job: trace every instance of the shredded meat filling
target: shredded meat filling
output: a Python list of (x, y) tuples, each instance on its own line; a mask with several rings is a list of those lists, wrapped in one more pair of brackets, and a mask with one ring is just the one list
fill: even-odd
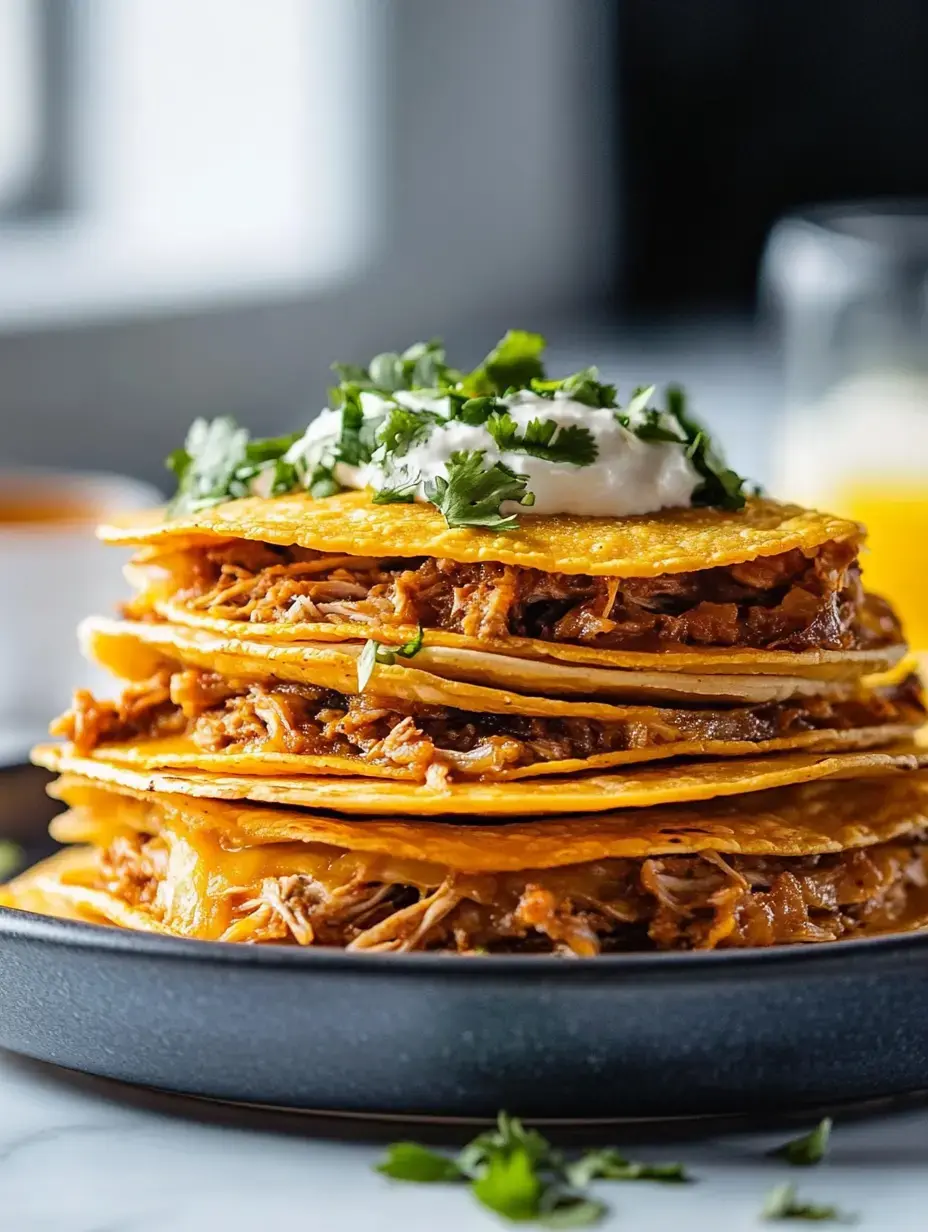
[[(919, 834), (912, 839), (822, 856), (754, 857), (706, 853), (632, 860), (612, 859), (555, 869), (491, 875), (448, 872), (434, 885), (388, 884), (365, 879), (362, 868), (350, 882), (329, 886), (307, 874), (263, 879), (258, 887), (231, 890), (234, 921), (224, 939), (311, 944), (372, 951), (446, 950), (468, 953), (476, 951), (538, 951), (590, 956), (609, 951), (714, 949), (830, 941), (905, 927), (913, 896), (928, 887), (928, 845)], [(135, 905), (151, 905), (166, 866), (162, 839), (140, 835), (118, 840), (100, 856), (99, 886)]]
[[(320, 554), (304, 549), (237, 541), (219, 547), (191, 549), (162, 559), (170, 575), (174, 601), (224, 619), (260, 622), (354, 622), (366, 629), (417, 624), (485, 639), (521, 636), (614, 649), (652, 651), (683, 646), (748, 647), (799, 651), (811, 648), (843, 650), (882, 647), (903, 640), (897, 619), (886, 603), (863, 592), (855, 543), (829, 542), (808, 555), (798, 549), (736, 565), (644, 578), (614, 578), (560, 574), (496, 563), (465, 564), (445, 559), (384, 560)], [(145, 595), (127, 608), (136, 617), (151, 615)]]
[(486, 714), (365, 695), (345, 696), (330, 690), (280, 681), (241, 682), (194, 668), (171, 673), (166, 669), (144, 684), (129, 686), (118, 701), (98, 701), (89, 691), (76, 692), (73, 707), (54, 723), (51, 733), (68, 738), (82, 755), (102, 743), (184, 735), (209, 752), (275, 751), (300, 755), (353, 757), (375, 765), (401, 768), (422, 776), (435, 762), (463, 775), (476, 776), (540, 762), (585, 759), (602, 754), (690, 741), (761, 742), (806, 732), (919, 725), (925, 714), (916, 677), (890, 687), (839, 700), (815, 698), (724, 709), (633, 709), (628, 718), (609, 722), (590, 719)]

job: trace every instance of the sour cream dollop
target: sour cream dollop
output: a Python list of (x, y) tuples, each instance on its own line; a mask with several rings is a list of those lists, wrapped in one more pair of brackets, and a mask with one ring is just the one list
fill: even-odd
[[(393, 488), (403, 479), (414, 486), (415, 499), (423, 501), (425, 484), (445, 474), (453, 452), (483, 450), (485, 465), (501, 462), (516, 474), (524, 477), (535, 502), (529, 507), (505, 501), (500, 512), (522, 515), (565, 514), (618, 517), (689, 505), (701, 478), (686, 453), (686, 442), (643, 440), (634, 433), (634, 415), (629, 429), (618, 422), (614, 410), (593, 408), (557, 393), (553, 399), (525, 390), (497, 400), (507, 408), (521, 435), (532, 419), (553, 420), (559, 429), (576, 426), (588, 429), (597, 444), (596, 460), (585, 466), (499, 449), (485, 425), (471, 425), (449, 417), (448, 398), (426, 396), (418, 391), (398, 391), (389, 398), (373, 393), (360, 394), (364, 419), (381, 419), (396, 403), (412, 411), (427, 411), (442, 417), (421, 440), (416, 441), (401, 458), (388, 457), (379, 449), (371, 461), (358, 467), (335, 462), (333, 470), (336, 481), (345, 488)], [(325, 410), (310, 424), (304, 436), (289, 450), (288, 461), (304, 461), (310, 468), (332, 455), (341, 433), (341, 411)], [(675, 421), (668, 415), (661, 423), (673, 432)]]

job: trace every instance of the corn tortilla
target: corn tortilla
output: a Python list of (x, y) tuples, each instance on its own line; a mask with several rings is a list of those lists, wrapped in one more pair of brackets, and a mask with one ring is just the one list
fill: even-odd
[(441, 512), (428, 503), (374, 505), (369, 491), (348, 491), (318, 500), (303, 492), (269, 499), (254, 497), (239, 499), (166, 521), (163, 510), (131, 515), (126, 521), (100, 527), (100, 537), (112, 544), (196, 546), (221, 540), (242, 539), (371, 557), (441, 557), (465, 563), (492, 561), (554, 572), (600, 576), (645, 577), (736, 564), (798, 548), (809, 552), (827, 542), (861, 539), (862, 529), (856, 522), (764, 498), (750, 497), (744, 509), (684, 508), (622, 518), (600, 518), (571, 515), (522, 515), (517, 529), (507, 532), (470, 528), (449, 528)]

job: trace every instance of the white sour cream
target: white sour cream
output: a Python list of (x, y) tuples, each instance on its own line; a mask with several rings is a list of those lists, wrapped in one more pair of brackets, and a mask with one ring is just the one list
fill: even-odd
[[(452, 420), (437, 424), (400, 459), (376, 460), (358, 468), (337, 463), (334, 476), (344, 488), (395, 487), (405, 478), (416, 483), (416, 497), (422, 501), (425, 483), (445, 474), (452, 452), (483, 449), (487, 466), (499, 461), (527, 480), (527, 490), (535, 495), (530, 508), (509, 501), (502, 504), (502, 514), (570, 514), (618, 517), (659, 511), (664, 508), (688, 506), (701, 478), (687, 457), (684, 443), (643, 441), (616, 421), (613, 409), (595, 409), (557, 394), (553, 400), (527, 390), (501, 400), (522, 432), (532, 419), (554, 420), (559, 427), (582, 426), (591, 432), (599, 449), (595, 462), (585, 466), (552, 461), (515, 452), (500, 451), (486, 428)], [(325, 459), (340, 438), (341, 413), (326, 409), (312, 423), (287, 457), (306, 460), (312, 466)], [(447, 416), (447, 399), (424, 396), (416, 392), (398, 391), (394, 401), (412, 410), (427, 410)], [(364, 393), (360, 398), (365, 418), (378, 418), (391, 408), (392, 402), (376, 394)], [(673, 431), (674, 421), (668, 415), (663, 422)]]

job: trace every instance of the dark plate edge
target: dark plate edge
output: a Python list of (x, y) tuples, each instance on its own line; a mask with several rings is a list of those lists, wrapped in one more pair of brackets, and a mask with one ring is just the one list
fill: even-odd
[(928, 931), (827, 943), (715, 951), (612, 954), (584, 960), (545, 955), (485, 955), (470, 957), (433, 953), (384, 954), (270, 945), (260, 947), (164, 936), (63, 919), (0, 907), (0, 940), (23, 941), (120, 956), (262, 968), (321, 968), (327, 971), (371, 972), (462, 978), (536, 974), (548, 979), (556, 972), (560, 980), (596, 981), (599, 975), (673, 979), (727, 978), (733, 974), (784, 975), (823, 973), (851, 976), (858, 965), (872, 971), (873, 960), (910, 962), (922, 955), (928, 963)]

